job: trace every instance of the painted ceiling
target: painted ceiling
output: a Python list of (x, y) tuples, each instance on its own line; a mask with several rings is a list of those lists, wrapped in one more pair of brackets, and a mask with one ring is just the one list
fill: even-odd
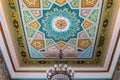
[[(102, 0), (94, 0), (90, 1), (86, 0), (61, 0), (63, 1), (57, 0), (23, 0), (13, 1), (11, 0), (10, 5), (9, 4), (10, 9), (13, 13), (12, 17), (16, 16), (15, 15), (15, 10), (19, 10), (19, 14), (17, 11), (16, 18), (20, 20), (19, 21), (19, 22), (14, 18), (13, 23), (16, 35), (14, 36), (17, 38), (17, 42), (19, 47), (19, 54), (23, 63), (29, 62), (28, 58), (35, 59), (42, 59), (44, 63), (50, 63), (48, 62), (54, 59), (57, 61), (58, 58), (59, 60), (60, 50), (62, 50), (63, 58), (61, 59), (66, 59), (68, 63), (72, 63), (72, 61), (75, 61), (77, 65), (78, 64), (81, 63), (88, 64), (88, 63), (92, 64), (96, 61), (96, 63), (100, 63), (101, 56), (103, 51), (104, 42), (106, 37), (107, 36), (102, 33), (106, 33), (108, 28), (107, 27), (111, 17), (112, 7), (112, 4), (115, 2), (111, 0), (106, 1)], [(90, 59), (94, 58), (97, 60), (90, 61), (91, 60), (85, 61), (83, 60)], [(101, 17), (103, 17), (104, 22), (100, 22)], [(31, 61), (35, 61), (36, 64), (42, 61), (37, 61), (33, 60)], [(104, 28), (105, 30), (100, 32), (100, 28), (101, 29)], [(111, 11), (111, 12), (103, 12), (106, 10)], [(75, 59), (73, 60), (67, 60), (70, 58)], [(22, 26), (19, 26), (18, 22), (19, 23), (20, 22)], [(14, 7), (18, 4), (18, 8)], [(15, 4), (14, 5), (11, 3), (15, 2)], [(104, 25), (99, 25), (101, 23)], [(100, 35), (98, 38), (98, 34)], [(104, 15), (101, 14), (104, 13)], [(21, 18), (21, 23), (20, 21)]]
[(29, 51), (30, 57), (33, 58), (59, 58), (59, 51), (62, 50), (63, 52), (63, 58), (73, 58), (77, 59), (84, 58), (92, 58), (93, 52), (93, 50), (95, 43), (97, 31), (99, 27), (98, 25), (102, 6), (102, 0), (94, 0), (91, 2), (84, 0), (78, 1), (80, 0), (61, 0), (63, 1), (55, 0), (57, 1), (49, 0), (19, 0), (19, 6), (21, 14), (22, 21), (26, 39), (27, 44)]
[[(14, 19), (13, 23), (14, 27), (17, 32), (15, 36), (16, 36), (17, 39), (20, 52), (19, 54), (20, 54), (22, 60), (21, 62), (25, 63), (30, 62), (27, 58), (31, 58), (32, 62), (35, 61), (35, 64), (39, 64), (39, 62), (46, 63), (44, 64), (51, 63), (59, 60), (60, 50), (62, 51), (62, 59), (65, 59), (67, 63), (71, 63), (71, 65), (74, 61), (76, 64), (96, 64), (100, 63), (101, 59), (102, 59), (101, 55), (102, 55), (104, 43), (106, 36), (101, 34), (106, 33), (108, 28), (107, 27), (111, 17), (112, 9), (112, 5), (115, 1), (107, 0), (109, 1), (99, 0), (94, 0), (90, 1), (86, 0), (61, 0), (63, 1), (57, 0), (17, 0), (19, 1), (15, 1), (16, 5), (18, 4), (18, 9), (16, 9), (13, 5), (9, 5), (10, 9), (14, 12), (14, 11), (15, 10), (19, 10), (19, 13), (17, 13), (16, 18), (19, 19), (19, 22), (15, 19)], [(101, 21), (101, 17), (103, 17), (104, 22), (99, 22)], [(101, 29), (103, 28), (106, 30), (100, 32), (100, 28)], [(110, 11), (108, 16), (108, 12), (103, 12), (106, 10)], [(97, 60), (89, 60), (87, 59), (92, 59), (94, 58)], [(12, 16), (16, 16), (13, 12)], [(22, 26), (19, 26), (19, 23), (20, 22)], [(102, 36), (97, 37), (98, 36), (98, 34)], [(97, 41), (98, 37), (100, 40)], [(99, 25), (101, 23), (104, 25)], [(103, 13), (105, 14), (103, 16), (102, 12)], [(33, 59), (37, 59), (38, 60), (33, 60)], [(68, 59), (72, 59), (73, 60), (68, 60)], [(20, 20), (20, 18), (21, 19), (21, 23)], [(42, 60), (42, 61), (39, 60), (43, 59)]]
[[(107, 36), (102, 34), (107, 33), (108, 29), (108, 23), (110, 20), (112, 11), (112, 6), (114, 2), (114, 1), (110, 0), (106, 1), (102, 0), (91, 0), (93, 1), (85, 0), (61, 0), (63, 1), (57, 0), (20, 0), (16, 1), (8, 0), (9, 6), (9, 10), (13, 12), (12, 13), (11, 18), (16, 16), (16, 19), (13, 19), (13, 23), (15, 32), (15, 36), (17, 40), (19, 52), (19, 54), (17, 54), (21, 56), (21, 62), (24, 63), (33, 64), (33, 62), (35, 62), (34, 64), (38, 64), (41, 62), (45, 64), (53, 62), (58, 61), (60, 53), (60, 49), (62, 51), (62, 55), (63, 55), (62, 59), (65, 59), (66, 62), (71, 64), (74, 62), (77, 64), (99, 64), (102, 58), (103, 47), (105, 43), (104, 42), (106, 37)], [(106, 29), (103, 31), (99, 31), (103, 28)], [(100, 22), (102, 17), (103, 17), (102, 22)], [(18, 4), (18, 8), (16, 8), (17, 3)], [(107, 11), (111, 11), (111, 12), (108, 13)], [(99, 25), (101, 23), (104, 25)], [(95, 58), (95, 60), (91, 59)], [(20, 22), (21, 26), (19, 24)], [(106, 12), (104, 11), (107, 10)], [(30, 62), (29, 60), (30, 57)], [(36, 59), (38, 60), (33, 60)]]
[[(114, 32), (115, 28), (114, 26), (115, 22), (112, 20), (114, 19), (113, 14), (117, 13), (116, 9), (117, 5), (117, 0), (6, 0), (2, 2), (4, 2), (8, 13), (6, 13), (8, 17), (10, 26), (10, 30), (9, 31), (10, 35), (12, 35), (11, 39), (11, 44), (13, 44), (13, 48), (15, 51), (14, 53), (10, 52), (9, 55), (11, 61), (13, 66), (16, 71), (30, 71), (26, 67), (30, 67), (33, 72), (39, 72), (37, 71), (45, 72), (44, 68), (62, 62), (76, 68), (82, 67), (86, 68), (91, 67), (105, 67), (106, 70), (106, 64), (107, 66), (107, 71), (109, 70), (111, 63), (110, 61), (112, 61), (114, 54), (112, 53), (108, 53), (109, 49), (110, 43), (111, 42), (113, 37), (112, 36)], [(96, 68), (92, 69), (85, 69), (81, 68), (74, 70), (77, 72), (86, 71), (86, 70), (95, 72), (97, 70), (102, 72), (106, 71), (101, 69)], [(40, 67), (44, 69), (42, 70), (36, 69), (39, 67)], [(17, 66), (21, 67), (25, 67), (25, 68), (16, 69), (19, 67)], [(3, 31), (5, 34), (5, 30), (3, 27)], [(35, 69), (32, 67), (38, 67)]]

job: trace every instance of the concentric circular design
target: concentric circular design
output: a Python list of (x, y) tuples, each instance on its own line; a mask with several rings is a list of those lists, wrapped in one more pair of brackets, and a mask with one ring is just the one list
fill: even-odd
[(58, 17), (54, 19), (53, 18), (52, 24), (53, 30), (57, 31), (58, 32), (63, 32), (68, 30), (70, 25), (70, 23), (67, 18), (62, 17)]

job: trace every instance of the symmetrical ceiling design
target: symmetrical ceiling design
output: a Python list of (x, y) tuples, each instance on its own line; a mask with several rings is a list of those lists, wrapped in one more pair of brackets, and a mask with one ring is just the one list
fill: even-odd
[[(61, 1), (57, 0), (53, 1), (54, 0), (17, 0), (19, 1), (15, 1), (14, 5), (16, 4), (18, 8), (11, 7), (11, 5), (8, 6), (10, 11), (18, 10), (19, 10), (19, 14), (18, 12), (14, 11), (13, 16), (15, 12), (16, 12), (16, 17), (13, 21), (14, 28), (17, 32), (15, 36), (18, 44), (18, 48), (20, 52), (18, 53), (21, 57), (20, 59), (21, 63), (25, 63), (32, 64), (35, 62), (34, 64), (38, 64), (41, 62), (45, 64), (52, 63), (54, 60), (54, 63), (58, 61), (59, 57), (60, 50), (62, 50), (63, 54), (63, 58), (65, 62), (65, 63), (76, 64), (97, 64), (101, 63), (104, 46), (105, 45), (106, 35), (102, 35), (105, 33), (106, 34), (107, 33), (109, 28), (107, 26), (111, 19), (114, 2), (115, 1), (109, 2), (111, 1), (97, 0), (88, 1), (86, 0), (65, 0)], [(110, 10), (109, 13), (104, 11), (109, 10)], [(19, 26), (19, 24), (20, 23), (23, 25)], [(102, 30), (103, 27), (106, 30)], [(98, 24), (102, 23), (102, 25)], [(69, 60), (67, 59), (72, 58)], [(12, 15), (11, 18), (13, 17)], [(36, 59), (38, 60), (33, 60)]]
[(28, 49), (29, 49), (29, 53), (31, 58), (59, 58), (59, 51), (62, 50), (63, 52), (63, 58), (92, 58), (94, 45), (95, 45), (96, 36), (98, 28), (99, 21), (102, 5), (103, 0), (97, 1), (99, 0), (94, 0), (94, 1), (90, 3), (89, 1), (85, 0), (80, 0), (82, 1), (76, 0), (65, 0), (61, 1), (57, 0), (54, 1), (50, 0), (19, 0), (19, 4), (23, 26), (27, 43)]
[(98, 1), (99, 0), (94, 0), (93, 2), (89, 3), (89, 1), (81, 0), (82, 1), (77, 0), (73, 0), (69, 1), (65, 0), (61, 1), (57, 0), (54, 1), (50, 0), (19, 0), (19, 6), (21, 14), (22, 21), (27, 43), (28, 49), (29, 49), (29, 53), (31, 58), (58, 58), (59, 56), (59, 51), (62, 50), (63, 52), (63, 58), (92, 58), (93, 50), (95, 43), (97, 31), (99, 26), (98, 25), (103, 1), (102, 0)]
[[(114, 53), (113, 47), (117, 46), (116, 44), (118, 40), (117, 37), (119, 36), (117, 35), (113, 37), (114, 34), (118, 34), (119, 31), (115, 31), (115, 30), (119, 30), (119, 28), (115, 26), (115, 21), (117, 16), (118, 10), (117, 0), (4, 0), (6, 1), (2, 1), (3, 5), (2, 7), (6, 7), (6, 12), (10, 13), (8, 14), (4, 12), (3, 15), (8, 17), (6, 18), (3, 24), (9, 25), (7, 27), (3, 27), (3, 33), (5, 36), (6, 43), (5, 44), (9, 43), (7, 48), (8, 53), (4, 54), (5, 56), (7, 55), (11, 62), (15, 72), (33, 72), (37, 74), (38, 72), (45, 74), (47, 68), (54, 64), (61, 62), (67, 64), (73, 68), (77, 74), (77, 78), (80, 72), (109, 72), (110, 68), (110, 66), (114, 58), (113, 58), (115, 54)], [(111, 46), (111, 43), (113, 43), (113, 46)], [(9, 22), (7, 20), (8, 18)], [(115, 14), (114, 16), (112, 15)]]

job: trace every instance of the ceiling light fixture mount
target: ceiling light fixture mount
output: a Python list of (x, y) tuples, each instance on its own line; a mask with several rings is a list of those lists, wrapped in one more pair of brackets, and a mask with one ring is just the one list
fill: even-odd
[(71, 68), (70, 66), (69, 68), (67, 64), (55, 64), (54, 67), (50, 67), (52, 68), (48, 71), (47, 72), (47, 79), (50, 80), (73, 80), (74, 78), (74, 72)]

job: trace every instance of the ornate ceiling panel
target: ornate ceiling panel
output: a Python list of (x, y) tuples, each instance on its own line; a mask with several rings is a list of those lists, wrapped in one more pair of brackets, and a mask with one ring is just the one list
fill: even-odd
[[(115, 23), (114, 18), (116, 21), (118, 10), (117, 0), (5, 0), (2, 5), (8, 9), (6, 10), (9, 14), (6, 13), (5, 16), (7, 16), (10, 22), (6, 22), (9, 26), (9, 30), (6, 34), (6, 29), (3, 28), (3, 32), (6, 36), (8, 32), (11, 40), (11, 44), (13, 44), (14, 53), (9, 52), (9, 56), (13, 65), (14, 69), (19, 72), (19, 71), (31, 71), (27, 70), (27, 67), (31, 67), (32, 72), (45, 72), (45, 68), (57, 63), (62, 62), (69, 65), (74, 68), (76, 67), (75, 71), (78, 72), (85, 71), (97, 71), (106, 71), (110, 70), (108, 69), (112, 59), (113, 59), (114, 55), (113, 53), (109, 53), (109, 50), (113, 48), (110, 45), (113, 38), (114, 30), (116, 30), (116, 27), (114, 27)], [(114, 46), (117, 39), (117, 35), (114, 41), (113, 39)], [(24, 68), (18, 68), (18, 66), (19, 66)], [(114, 33), (118, 35), (118, 32)], [(9, 44), (7, 48), (10, 48)], [(32, 67), (38, 67), (35, 69)], [(94, 67), (99, 67), (99, 69), (98, 69)], [(41, 69), (37, 69), (40, 67), (41, 67)], [(114, 13), (116, 16), (113, 16)], [(105, 68), (106, 69), (101, 69), (101, 68)], [(106, 62), (107, 60), (108, 58), (108, 62)], [(83, 68), (80, 67), (85, 67)]]
[(31, 58), (37, 58), (41, 59), (46, 58), (48, 59), (53, 58), (59, 58), (59, 51), (62, 50), (63, 52), (63, 58), (73, 58), (77, 59), (88, 58), (92, 58), (94, 50), (95, 43), (98, 29), (99, 29), (99, 26), (98, 26), (101, 13), (101, 10), (103, 1), (94, 0), (94, 1), (90, 3), (89, 1), (81, 0), (82, 1), (76, 0), (67, 1), (65, 0), (61, 1), (57, 0), (53, 1), (45, 0), (19, 0), (18, 2), (21, 15), (20, 17), (22, 20), (22, 22), (26, 39), (27, 45), (29, 51), (28, 55), (29, 54)]
[[(63, 58), (61, 59), (65, 59), (65, 62), (70, 63), (72, 64), (74, 61), (74, 64), (99, 64), (101, 61), (102, 57), (102, 53), (104, 48), (103, 46), (105, 45), (106, 35), (102, 34), (107, 33), (108, 29), (108, 22), (110, 22), (112, 14), (111, 14), (113, 9), (114, 1), (110, 2), (109, 0), (108, 1), (100, 0), (94, 0), (90, 1), (86, 0), (65, 0), (61, 1), (57, 0), (53, 1), (54, 0), (20, 0), (16, 1), (11, 1), (9, 6), (8, 6), (10, 11), (13, 11), (13, 15), (11, 15), (11, 18), (16, 17), (13, 21), (14, 28), (17, 32), (15, 36), (17, 39), (18, 46), (19, 48), (21, 59), (20, 59), (22, 63), (33, 64), (33, 62), (35, 62), (34, 64), (40, 64), (41, 60), (45, 64), (52, 63), (54, 58), (54, 64), (59, 58), (59, 53), (61, 49), (63, 53)], [(14, 7), (18, 4), (17, 9)], [(23, 24), (21, 25), (23, 26), (19, 26), (19, 23)], [(109, 10), (108, 13), (104, 11)], [(102, 20), (104, 22), (99, 22)], [(103, 28), (105, 30), (100, 30)], [(14, 5), (11, 4), (14, 2)], [(38, 59), (39, 60), (34, 60), (34, 59)], [(17, 12), (19, 9), (19, 13)], [(102, 23), (102, 25), (98, 24)], [(72, 58), (69, 60), (67, 59)], [(90, 60), (87, 59), (92, 59)]]

